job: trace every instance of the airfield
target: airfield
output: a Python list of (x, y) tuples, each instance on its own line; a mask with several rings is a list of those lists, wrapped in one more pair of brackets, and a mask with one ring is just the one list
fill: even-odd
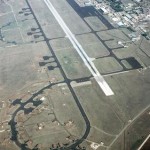
[[(116, 28), (97, 10), (92, 6), (80, 7), (75, 0), (9, 0), (5, 1), (0, 1), (0, 150), (47, 150), (51, 149), (60, 150), (136, 150), (150, 132), (150, 128), (149, 124), (150, 120), (150, 49), (150, 42), (143, 37), (137, 42), (133, 42), (128, 35), (131, 31), (126, 28)], [(61, 18), (64, 22), (64, 28), (58, 23)], [(118, 40), (125, 44), (125, 46), (118, 44)], [(55, 7), (51, 10), (48, 6)], [(106, 90), (106, 89), (108, 89), (108, 96)], [(58, 21), (56, 17), (60, 18)]]

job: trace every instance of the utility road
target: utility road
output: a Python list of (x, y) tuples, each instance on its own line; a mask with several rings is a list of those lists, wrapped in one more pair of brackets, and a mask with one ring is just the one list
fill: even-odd
[(91, 60), (87, 55), (82, 47), (75, 37), (74, 35), (67, 26), (66, 24), (61, 17), (50, 1), (51, 0), (43, 0), (51, 12), (54, 16), (57, 21), (65, 33), (66, 35), (69, 39), (73, 46), (80, 56), (85, 64), (88, 68), (91, 73), (97, 82), (101, 89), (102, 89), (106, 96), (110, 96), (115, 94), (113, 92), (105, 80), (99, 72), (92, 61)]

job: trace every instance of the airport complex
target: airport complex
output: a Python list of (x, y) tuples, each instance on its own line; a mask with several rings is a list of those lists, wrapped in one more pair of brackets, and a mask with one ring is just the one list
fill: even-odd
[(0, 150), (150, 150), (150, 0), (0, 0)]

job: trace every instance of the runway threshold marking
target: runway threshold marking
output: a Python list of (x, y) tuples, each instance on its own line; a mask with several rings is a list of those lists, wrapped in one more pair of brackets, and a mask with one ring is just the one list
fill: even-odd
[(92, 61), (90, 59), (87, 55), (82, 47), (75, 37), (74, 35), (70, 30), (57, 11), (49, 0), (43, 0), (47, 6), (48, 8), (54, 16), (57, 21), (63, 30), (75, 49), (77, 51), (84, 63), (87, 67), (95, 79), (98, 84), (105, 94), (106, 96), (110, 96), (115, 94), (114, 93), (109, 86), (103, 77), (99, 72)]

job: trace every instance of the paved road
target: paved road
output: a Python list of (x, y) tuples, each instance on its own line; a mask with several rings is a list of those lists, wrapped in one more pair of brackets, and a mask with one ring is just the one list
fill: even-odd
[(89, 70), (97, 82), (101, 89), (102, 89), (106, 96), (114, 95), (113, 91), (111, 89), (105, 80), (99, 72), (92, 61), (91, 60), (87, 55), (82, 47), (73, 34), (63, 20), (59, 14), (50, 1), (51, 0), (43, 0), (49, 9), (52, 13), (59, 24), (66, 34), (66, 35), (69, 39), (75, 49), (78, 53)]

